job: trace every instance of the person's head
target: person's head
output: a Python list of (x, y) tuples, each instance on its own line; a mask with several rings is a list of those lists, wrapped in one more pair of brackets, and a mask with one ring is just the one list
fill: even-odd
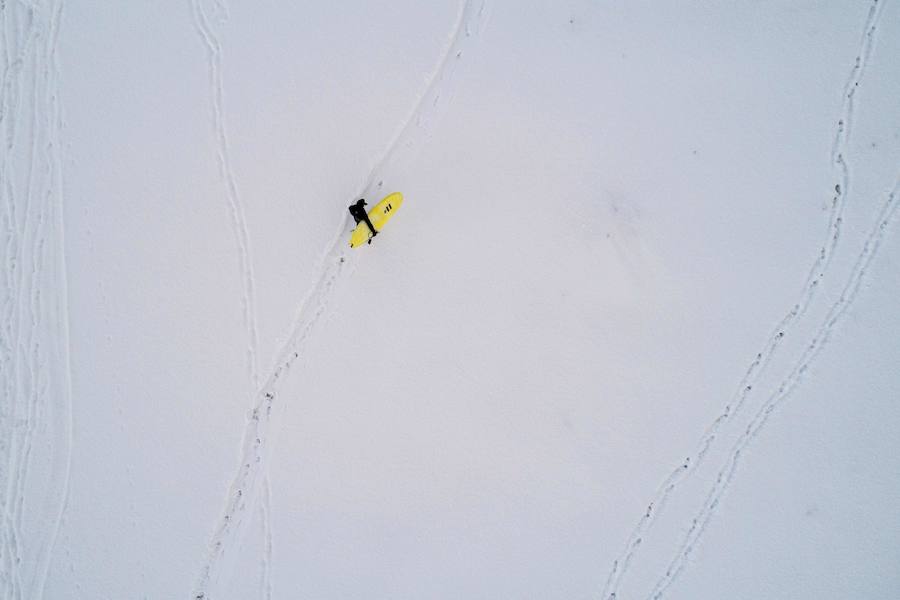
[(360, 206), (366, 206), (367, 203), (366, 203), (364, 199), (360, 199), (357, 201), (357, 205)]

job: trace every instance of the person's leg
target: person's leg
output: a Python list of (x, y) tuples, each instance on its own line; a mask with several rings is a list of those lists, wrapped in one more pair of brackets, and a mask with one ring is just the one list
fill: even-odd
[(364, 218), (367, 225), (372, 233), (372, 237), (374, 237), (378, 232), (374, 227), (367, 215), (366, 214)]

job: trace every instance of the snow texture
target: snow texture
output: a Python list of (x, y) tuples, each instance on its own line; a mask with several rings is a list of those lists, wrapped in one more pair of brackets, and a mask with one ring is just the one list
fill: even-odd
[[(0, 598), (187, 598), (207, 600), (301, 598), (895, 598), (900, 596), (900, 437), (900, 276), (900, 1), (711, 3), (469, 0), (441, 2), (239, 3), (228, 0), (110, 2), (0, 1), (0, 266)], [(405, 193), (404, 205), (373, 244), (350, 250), (348, 205), (362, 197), (372, 204), (393, 190)]]

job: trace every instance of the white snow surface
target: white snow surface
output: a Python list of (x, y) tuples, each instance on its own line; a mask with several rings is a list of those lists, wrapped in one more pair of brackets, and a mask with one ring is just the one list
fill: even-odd
[[(0, 90), (0, 309), (0, 599), (77, 599), (664, 598), (900, 598), (900, 210), (900, 0), (687, 2), (544, 1), (311, 2), (11, 0), (0, 4), (3, 74)], [(392, 190), (404, 192), (404, 206), (371, 245), (350, 250), (348, 205), (362, 196), (373, 203)]]

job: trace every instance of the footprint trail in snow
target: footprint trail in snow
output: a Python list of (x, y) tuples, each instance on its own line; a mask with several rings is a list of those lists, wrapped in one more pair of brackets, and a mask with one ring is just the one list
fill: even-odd
[(32, 2), (0, 2), (0, 56), (3, 72), (0, 88), (0, 287), (0, 497), (0, 597), (14, 599), (42, 597), (51, 560), (68, 500), (72, 441), (71, 373), (69, 354), (69, 330), (60, 131), (62, 127), (59, 87), (58, 39), (63, 13), (62, 0), (48, 0)]
[[(834, 131), (831, 158), (836, 178), (824, 239), (797, 300), (769, 335), (765, 345), (753, 358), (730, 400), (708, 428), (691, 455), (681, 460), (657, 489), (626, 542), (624, 549), (613, 562), (601, 597), (609, 600), (617, 597), (623, 580), (652, 526), (679, 485), (696, 471), (710, 452), (725, 424), (737, 417), (776, 353), (782, 341), (811, 305), (827, 274), (840, 239), (844, 210), (851, 186), (851, 175), (847, 153), (850, 129), (855, 113), (855, 98), (874, 48), (876, 31), (884, 3), (876, 0), (869, 8), (857, 54), (843, 89), (841, 112)], [(658, 584), (651, 597), (659, 597), (677, 574), (668, 569), (664, 585)], [(694, 519), (690, 531), (698, 523)]]
[[(285, 401), (278, 393), (279, 382), (287, 377), (297, 361), (305, 355), (305, 350), (315, 327), (325, 313), (330, 299), (345, 274), (355, 266), (359, 253), (350, 253), (347, 243), (349, 217), (345, 215), (321, 260), (309, 292), (301, 303), (286, 342), (279, 353), (274, 370), (258, 389), (243, 433), (240, 464), (231, 485), (192, 595), (195, 600), (208, 600), (215, 597), (217, 588), (225, 582), (244, 535), (249, 517), (260, 500), (262, 481), (270, 454), (273, 423), (277, 422)], [(448, 92), (456, 69), (468, 45), (486, 22), (489, 12), (486, 0), (478, 3), (467, 0), (460, 5), (458, 16), (436, 68), (429, 78), (423, 93), (417, 98), (410, 113), (373, 166), (365, 185), (355, 197), (375, 197), (382, 191), (385, 176), (401, 167), (405, 160), (402, 151), (408, 151), (421, 142), (444, 106), (442, 100)]]
[[(228, 8), (224, 0), (214, 0), (208, 3), (203, 0), (192, 0), (194, 26), (206, 49), (210, 83), (210, 93), (218, 166), (225, 190), (237, 252), (242, 292), (241, 307), (248, 341), (247, 356), (248, 389), (252, 392), (259, 388), (260, 378), (258, 362), (258, 328), (252, 255), (249, 231), (246, 220), (244, 205), (240, 195), (236, 176), (232, 167), (226, 127), (226, 114), (224, 102), (224, 84), (222, 70), (222, 47), (217, 26), (228, 19)], [(271, 561), (272, 541), (270, 497), (267, 492), (263, 497), (260, 510), (264, 538), (263, 543), (265, 555), (262, 560), (261, 597), (266, 599), (271, 598)], [(266, 475), (265, 490), (269, 489)]]

